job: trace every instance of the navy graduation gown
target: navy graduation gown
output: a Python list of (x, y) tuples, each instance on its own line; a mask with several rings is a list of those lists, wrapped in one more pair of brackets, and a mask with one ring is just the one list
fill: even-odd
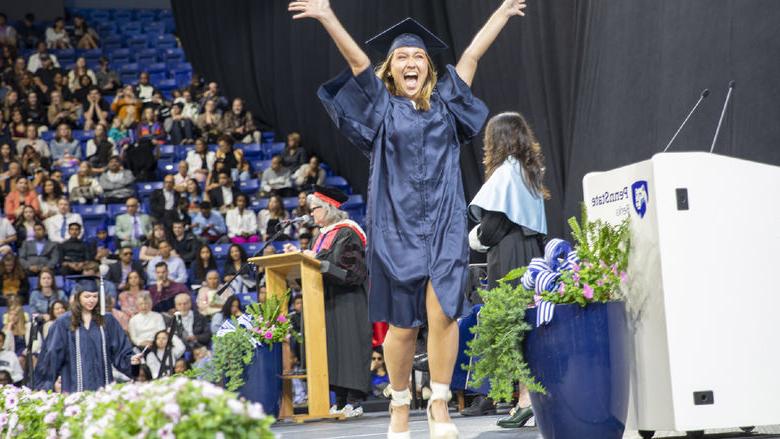
[(451, 319), (462, 315), (464, 294), (468, 279), (467, 217), (460, 170), (460, 143), (478, 134), (487, 119), (488, 110), (484, 103), (472, 95), (470, 88), (458, 76), (453, 66), (449, 65), (439, 79), (429, 111), (417, 111), (409, 99), (392, 95), (370, 67), (354, 77), (348, 69), (319, 88), (318, 95), (337, 127), (353, 144), (370, 157), (369, 192), (367, 202), (367, 229), (369, 240), (367, 259), (370, 280), (369, 315), (372, 321), (386, 321), (398, 327), (418, 327), (426, 321), (425, 286), (430, 279), (443, 310)]
[[(112, 365), (126, 375), (131, 376), (131, 368), (130, 359), (133, 354), (132, 346), (117, 320), (108, 313), (104, 318), (103, 331), (105, 335), (105, 360), (108, 365), (108, 371), (104, 366), (104, 353), (100, 327), (92, 320), (89, 329), (79, 326), (80, 355), (82, 375), (82, 390), (96, 390), (113, 381)], [(58, 376), (62, 376), (62, 391), (70, 393), (78, 391), (76, 332), (70, 330), (71, 313), (67, 312), (58, 318), (51, 328), (46, 339), (35, 370), (35, 389), (52, 390)]]

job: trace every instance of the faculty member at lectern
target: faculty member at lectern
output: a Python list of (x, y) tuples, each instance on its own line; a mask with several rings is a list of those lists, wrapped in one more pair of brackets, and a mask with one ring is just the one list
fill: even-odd
[[(349, 198), (338, 189), (315, 186), (315, 192), (307, 197), (312, 217), (321, 230), (311, 250), (303, 250), (305, 254), (330, 263), (346, 271), (346, 276), (342, 279), (323, 274), (325, 321), (326, 327), (329, 383), (336, 396), (336, 406), (331, 408), (332, 413), (340, 412), (349, 418), (363, 414), (361, 403), (371, 386), (370, 365), (372, 346), (372, 332), (368, 317), (367, 292), (366, 284), (367, 270), (365, 259), (366, 235), (358, 224), (348, 219), (347, 213), (338, 209)], [(300, 251), (289, 243), (285, 248), (286, 252)]]

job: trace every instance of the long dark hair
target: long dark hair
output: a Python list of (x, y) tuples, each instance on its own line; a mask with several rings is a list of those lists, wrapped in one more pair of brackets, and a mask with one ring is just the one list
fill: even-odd
[(238, 302), (238, 306), (242, 313), (244, 312), (244, 308), (237, 296), (234, 295), (227, 298), (221, 310), (221, 313), (224, 320), (228, 320), (233, 317), (231, 311), (233, 301), (234, 302)]
[[(202, 245), (198, 250), (196, 254), (197, 255), (195, 261), (193, 262), (194, 266), (193, 273), (195, 279), (205, 281), (206, 276), (208, 272), (217, 269), (216, 261), (213, 253), (208, 245)], [(200, 252), (206, 247), (209, 251), (209, 257), (206, 268), (203, 266), (202, 259), (200, 256)]]
[[(70, 327), (72, 331), (76, 331), (82, 324), (82, 308), (80, 302), (80, 296), (86, 291), (79, 288), (71, 305), (71, 323)], [(104, 319), (100, 312), (100, 299), (98, 294), (98, 300), (96, 305), (91, 312), (93, 321), (102, 327), (104, 323)]]
[(485, 178), (489, 178), (496, 169), (501, 166), (508, 157), (513, 157), (522, 165), (524, 173), (523, 177), (529, 189), (547, 199), (550, 197), (549, 192), (543, 182), (545, 170), (544, 163), (544, 157), (539, 144), (532, 130), (522, 115), (515, 112), (506, 112), (497, 115), (490, 119), (485, 130), (484, 147), (484, 154)]

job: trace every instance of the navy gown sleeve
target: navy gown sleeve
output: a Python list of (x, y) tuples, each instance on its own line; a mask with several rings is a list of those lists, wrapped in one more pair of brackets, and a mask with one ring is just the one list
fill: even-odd
[(370, 154), (372, 145), (382, 125), (390, 105), (390, 95), (383, 83), (374, 73), (370, 66), (355, 77), (349, 68), (320, 87), (317, 94), (329, 115), (340, 131), (346, 137), (366, 155)]
[(476, 136), (481, 130), (487, 118), (489, 111), (486, 105), (472, 94), (470, 87), (460, 78), (454, 66), (447, 64), (445, 73), (442, 74), (437, 83), (437, 91), (450, 113), (454, 117), (459, 137), (463, 140), (471, 139)]
[(51, 327), (39, 355), (37, 364), (34, 372), (35, 376), (35, 390), (53, 390), (56, 381), (69, 357), (68, 352), (70, 331), (69, 329), (70, 319), (64, 319), (60, 318)]
[(132, 366), (130, 362), (133, 352), (133, 347), (124, 331), (117, 320), (112, 315), (108, 314), (104, 316), (107, 341), (107, 348), (109, 351), (109, 357), (114, 367), (127, 376), (132, 376)]

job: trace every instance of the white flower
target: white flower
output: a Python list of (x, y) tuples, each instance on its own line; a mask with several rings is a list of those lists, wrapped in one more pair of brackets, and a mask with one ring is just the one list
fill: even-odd
[(56, 439), (58, 438), (57, 431), (55, 428), (51, 428), (47, 430), (47, 435), (46, 439)]
[(8, 395), (5, 400), (5, 409), (11, 411), (15, 409), (19, 402), (18, 398), (15, 394), (13, 395)]
[(172, 402), (164, 405), (163, 408), (163, 413), (168, 417), (174, 422), (178, 422), (180, 415), (180, 409), (178, 404)]
[(157, 435), (162, 439), (174, 439), (175, 437), (174, 433), (173, 432), (173, 423), (169, 423), (167, 424), (157, 431)]
[(65, 399), (64, 404), (67, 406), (72, 405), (78, 402), (81, 398), (81, 394), (79, 393), (74, 393), (70, 395)]
[(265, 414), (261, 404), (257, 403), (253, 403), (248, 405), (247, 409), (247, 413), (250, 418), (255, 420), (259, 420), (265, 418)]
[(3, 412), (4, 413), (0, 413), (0, 428), (1, 428), (7, 424), (8, 420), (8, 414)]
[(65, 407), (64, 411), (64, 415), (67, 417), (71, 417), (76, 416), (80, 414), (81, 410), (78, 406), (74, 405), (69, 406)]
[(228, 406), (234, 414), (239, 415), (243, 415), (244, 413), (244, 404), (239, 401), (235, 399), (230, 399), (226, 402)]
[(225, 438), (224, 434), (220, 431), (215, 434), (215, 439), (225, 439)]
[(58, 413), (54, 412), (50, 412), (45, 415), (44, 419), (44, 423), (47, 424), (53, 424), (56, 420), (58, 416)]

